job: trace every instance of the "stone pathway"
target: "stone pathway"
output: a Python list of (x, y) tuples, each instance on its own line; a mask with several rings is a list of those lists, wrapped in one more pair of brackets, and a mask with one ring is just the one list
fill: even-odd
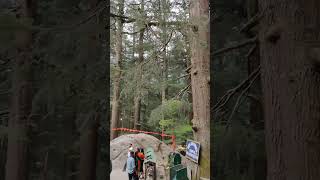
[(127, 176), (126, 172), (121, 171), (123, 170), (117, 169), (112, 171), (110, 176), (110, 180), (128, 180), (128, 176)]

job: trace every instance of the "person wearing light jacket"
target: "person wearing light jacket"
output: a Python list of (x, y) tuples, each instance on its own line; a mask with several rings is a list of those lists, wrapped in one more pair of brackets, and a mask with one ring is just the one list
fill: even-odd
[(134, 178), (136, 171), (135, 172), (136, 168), (134, 156), (134, 152), (132, 150), (130, 153), (130, 157), (128, 157), (127, 161), (126, 165), (127, 163), (126, 171), (128, 174), (129, 180), (134, 180)]
[[(130, 144), (128, 152), (127, 158), (131, 157), (130, 153), (133, 152), (133, 146), (134, 145)], [(126, 170), (127, 163), (126, 161), (123, 168), (123, 172), (127, 171)]]

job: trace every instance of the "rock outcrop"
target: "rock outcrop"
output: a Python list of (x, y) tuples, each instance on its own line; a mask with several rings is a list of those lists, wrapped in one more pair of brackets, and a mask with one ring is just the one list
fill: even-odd
[(121, 169), (123, 168), (127, 158), (128, 148), (130, 144), (133, 144), (135, 151), (137, 147), (141, 147), (145, 149), (149, 147), (153, 148), (156, 155), (157, 165), (157, 179), (165, 179), (166, 174), (165, 169), (165, 167), (168, 161), (168, 156), (171, 151), (172, 153), (172, 150), (170, 146), (168, 146), (153, 136), (145, 134), (131, 134), (127, 135), (123, 135), (115, 139), (110, 142), (110, 154), (112, 162), (112, 165), (113, 169)]
[[(157, 180), (163, 179), (167, 179), (169, 173), (164, 169), (167, 167), (168, 157), (171, 151), (172, 153), (172, 148), (153, 136), (145, 134), (129, 134), (127, 135), (123, 135), (115, 139), (110, 142), (110, 155), (112, 162), (112, 168), (117, 170), (121, 169), (122, 170), (126, 161), (127, 157), (128, 149), (130, 144), (133, 144), (135, 151), (137, 147), (141, 147), (145, 149), (149, 147), (153, 148), (156, 155), (157, 167)], [(194, 163), (190, 161), (183, 156), (182, 157), (182, 163), (188, 167), (188, 169), (194, 169)]]

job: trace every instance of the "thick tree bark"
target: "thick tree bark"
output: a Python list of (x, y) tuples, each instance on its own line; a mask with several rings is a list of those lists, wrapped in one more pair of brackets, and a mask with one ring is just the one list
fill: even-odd
[[(88, 121), (82, 125), (82, 129), (80, 131), (80, 154), (79, 177), (80, 180), (93, 180), (97, 178), (96, 175), (97, 156), (98, 144), (97, 145), (98, 137), (98, 130), (100, 117), (98, 112), (92, 112), (88, 117)], [(88, 34), (88, 41), (87, 56), (87, 60), (91, 59), (97, 56), (96, 50), (99, 44), (98, 38), (99, 34), (95, 31)], [(96, 7), (98, 3), (98, 0), (89, 0), (90, 10)], [(96, 25), (96, 21), (91, 21), (92, 26)], [(123, 31), (120, 29), (120, 33)], [(121, 58), (118, 60), (121, 61)]]
[[(118, 135), (118, 131), (112, 131), (113, 128), (117, 128), (119, 126), (120, 112), (120, 92), (121, 80), (122, 72), (121, 74), (122, 54), (122, 48), (123, 50), (122, 43), (122, 39), (123, 23), (121, 19), (119, 18), (117, 22), (116, 43), (116, 69), (113, 86), (113, 95), (112, 104), (111, 125), (111, 137), (109, 138), (113, 139), (117, 137)], [(119, 15), (123, 15), (124, 13), (124, 0), (120, 0), (119, 5)]]
[(193, 124), (194, 136), (196, 141), (200, 142), (201, 146), (200, 153), (200, 169), (199, 176), (205, 178), (210, 178), (210, 85), (209, 87), (210, 79), (210, 65), (209, 22), (209, 2), (206, 0), (195, 0), (191, 2), (190, 7), (191, 31), (191, 53), (192, 51), (191, 60), (192, 65), (191, 72), (192, 91), (193, 99)]
[[(144, 52), (144, 46), (143, 42), (144, 34), (145, 29), (142, 29), (139, 34), (138, 54), (138, 60), (136, 64), (137, 69), (136, 72), (136, 85), (134, 101), (134, 129), (140, 129), (140, 123), (141, 105), (141, 95), (142, 79), (142, 71), (143, 71), (142, 67), (142, 63), (144, 60), (144, 56), (143, 58)], [(144, 0), (141, 0), (141, 13), (144, 13)]]
[[(10, 131), (8, 131), (8, 147), (7, 152), (6, 175), (5, 180), (28, 180), (28, 148), (30, 139), (28, 138), (28, 134), (30, 123), (30, 115), (32, 107), (32, 53), (32, 44), (33, 38), (32, 33), (26, 30), (20, 30), (16, 32), (17, 57), (14, 62), (13, 69), (12, 88), (10, 116), (8, 124)], [(17, 18), (32, 18), (34, 14), (34, 5), (35, 1), (19, 0), (17, 2), (19, 8), (17, 14)]]
[(64, 152), (65, 150), (64, 157), (64, 168), (63, 176), (64, 176), (63, 180), (74, 180), (77, 178), (74, 176), (70, 176), (70, 173), (77, 171), (74, 166), (75, 163), (79, 164), (78, 163), (75, 159), (70, 157), (71, 155), (72, 157), (73, 153), (70, 149), (70, 144), (74, 144), (74, 134), (78, 132), (76, 132), (77, 129), (75, 121), (77, 117), (77, 112), (75, 111), (73, 111), (70, 116), (69, 121), (65, 121), (63, 122), (63, 126), (64, 136), (67, 138), (64, 138)]
[(264, 97), (266, 146), (268, 167), (267, 180), (316, 180), (320, 179), (320, 143), (319, 139), (320, 133), (320, 80), (319, 61), (320, 43), (319, 34), (320, 28), (319, 24), (320, 20), (320, 0), (285, 0), (281, 1), (265, 0), (259, 0), (260, 9), (266, 11), (261, 22), (260, 35), (259, 33), (262, 74), (262, 86)]
[(79, 175), (80, 180), (92, 180), (96, 179), (96, 173), (97, 155), (97, 151), (98, 143), (97, 145), (98, 133), (99, 121), (99, 117), (98, 113), (96, 113), (92, 116), (88, 118), (92, 118), (88, 121), (90, 121), (85, 129), (81, 132), (80, 141), (80, 177)]

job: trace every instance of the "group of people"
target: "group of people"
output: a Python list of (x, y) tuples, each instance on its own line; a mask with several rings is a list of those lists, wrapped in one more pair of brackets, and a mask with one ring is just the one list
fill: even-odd
[(144, 149), (138, 147), (136, 151), (134, 151), (133, 146), (134, 145), (130, 144), (127, 161), (126, 162), (125, 167), (127, 168), (124, 168), (128, 174), (129, 178), (129, 180), (138, 180), (141, 178), (143, 178), (143, 171), (144, 153)]

